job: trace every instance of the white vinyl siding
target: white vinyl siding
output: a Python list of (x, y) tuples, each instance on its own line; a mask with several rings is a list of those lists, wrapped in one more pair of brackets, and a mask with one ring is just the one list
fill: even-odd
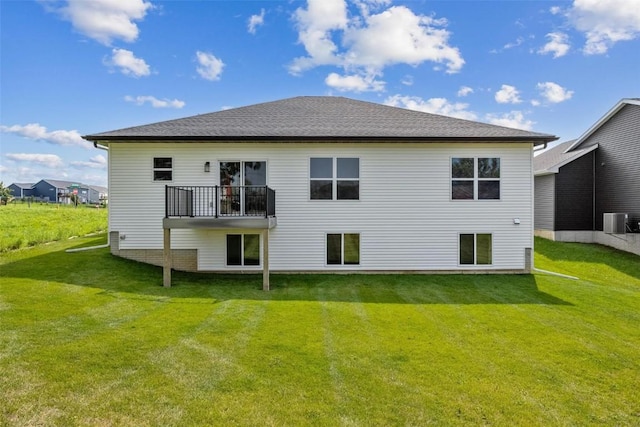
[[(330, 268), (326, 263), (326, 232), (349, 233), (356, 229), (361, 235), (359, 264), (354, 270), (386, 271), (490, 269), (524, 269), (524, 249), (533, 247), (531, 143), (453, 143), (413, 144), (391, 143), (244, 143), (114, 143), (110, 145), (110, 230), (127, 235), (120, 243), (120, 249), (159, 249), (163, 248), (164, 186), (149, 182), (150, 171), (139, 166), (150, 165), (153, 157), (173, 157), (173, 185), (218, 185), (218, 161), (228, 159), (264, 159), (267, 163), (267, 185), (276, 191), (277, 226), (269, 231), (269, 261), (271, 271), (322, 271)], [(359, 200), (355, 203), (321, 203), (309, 199), (310, 160), (314, 157), (359, 158)], [(500, 158), (500, 200), (493, 203), (461, 203), (451, 200), (451, 157)], [(229, 233), (246, 234), (246, 230), (177, 230), (172, 230), (172, 248), (198, 249), (198, 265), (200, 270), (225, 270), (225, 236)], [(459, 233), (488, 233), (493, 235), (492, 265), (458, 265)], [(207, 160), (211, 163), (211, 173), (205, 173), (202, 167)], [(514, 224), (513, 218), (520, 218), (520, 224)]]

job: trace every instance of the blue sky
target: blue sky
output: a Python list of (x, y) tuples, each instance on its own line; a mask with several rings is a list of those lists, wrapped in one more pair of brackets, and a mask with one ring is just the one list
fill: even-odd
[(290, 1), (0, 0), (0, 179), (6, 184), (52, 178), (106, 186), (106, 153), (79, 138), (83, 135), (302, 95), (335, 95), (553, 134), (564, 141), (578, 137), (622, 98), (640, 96), (640, 0), (506, 1), (460, 1), (324, 0)]

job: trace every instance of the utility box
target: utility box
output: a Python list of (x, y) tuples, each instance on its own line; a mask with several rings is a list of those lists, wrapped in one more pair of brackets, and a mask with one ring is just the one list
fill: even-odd
[(624, 234), (626, 230), (626, 226), (628, 219), (628, 214), (624, 213), (604, 213), (603, 224), (603, 229), (604, 233), (609, 234)]

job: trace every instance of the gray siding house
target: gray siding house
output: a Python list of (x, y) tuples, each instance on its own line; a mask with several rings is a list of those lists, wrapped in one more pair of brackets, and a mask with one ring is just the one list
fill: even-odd
[(68, 181), (49, 179), (43, 179), (33, 185), (33, 196), (37, 198), (48, 202), (61, 203), (66, 204), (71, 203), (70, 195), (72, 192), (71, 186), (75, 184), (74, 182)]
[(20, 199), (34, 195), (32, 188), (34, 184), (32, 183), (13, 183), (7, 187), (11, 190), (13, 197)]
[(338, 97), (298, 97), (86, 136), (97, 147), (109, 151), (109, 233), (112, 254), (165, 267), (163, 284), (171, 285), (171, 270), (231, 272), (262, 272), (264, 289), (268, 289), (269, 272), (436, 272), (525, 273), (531, 271), (533, 242), (533, 147), (555, 140), (555, 136), (441, 116)]
[[(623, 99), (578, 139), (563, 143), (534, 157), (535, 180), (535, 211), (534, 222), (537, 235), (561, 241), (597, 242), (640, 254), (640, 215), (640, 99)], [(623, 233), (605, 233), (604, 216), (611, 213), (627, 213), (627, 223)]]
[(33, 197), (40, 201), (55, 203), (71, 204), (71, 195), (75, 192), (78, 196), (78, 203), (96, 204), (107, 201), (108, 189), (105, 187), (88, 185), (71, 181), (48, 179), (43, 179), (34, 184), (30, 183), (15, 183), (8, 186), (12, 191), (12, 194), (17, 198)]

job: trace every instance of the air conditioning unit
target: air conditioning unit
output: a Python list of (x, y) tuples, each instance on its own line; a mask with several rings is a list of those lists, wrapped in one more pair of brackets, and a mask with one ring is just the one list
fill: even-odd
[(603, 227), (604, 233), (609, 234), (624, 234), (628, 218), (628, 214), (624, 213), (604, 213), (603, 223)]

